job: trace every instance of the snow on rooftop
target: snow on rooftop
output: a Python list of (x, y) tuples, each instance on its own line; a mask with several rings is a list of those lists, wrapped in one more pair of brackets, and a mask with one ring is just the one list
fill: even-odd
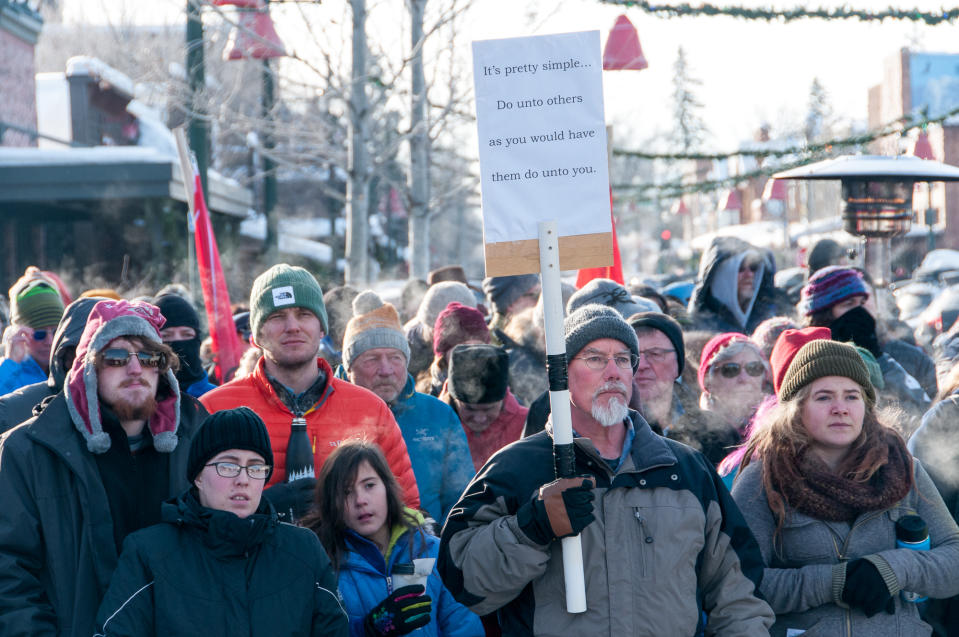
[(135, 83), (126, 75), (96, 58), (87, 56), (75, 56), (68, 59), (66, 67), (66, 77), (86, 75), (99, 81), (106, 81), (115, 89), (123, 93), (128, 97), (132, 98), (135, 94)]

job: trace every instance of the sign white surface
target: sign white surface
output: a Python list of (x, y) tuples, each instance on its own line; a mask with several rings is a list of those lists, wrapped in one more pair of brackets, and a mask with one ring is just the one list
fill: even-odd
[(538, 239), (538, 222), (556, 219), (560, 236), (611, 232), (608, 167), (602, 86), (602, 68), (599, 31), (574, 33), (472, 42), (482, 190), (485, 243)]

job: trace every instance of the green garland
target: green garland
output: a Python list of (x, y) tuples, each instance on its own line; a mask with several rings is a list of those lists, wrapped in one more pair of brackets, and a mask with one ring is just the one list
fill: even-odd
[(837, 147), (859, 146), (893, 134), (904, 134), (915, 128), (925, 129), (929, 124), (941, 124), (947, 119), (959, 114), (959, 106), (935, 118), (923, 116), (916, 119), (908, 115), (895, 120), (866, 133), (809, 145), (795, 146), (782, 149), (768, 149), (742, 150), (726, 153), (658, 153), (621, 149), (613, 149), (613, 155), (651, 160), (677, 161), (682, 160), (724, 160), (739, 156), (766, 157), (781, 157), (800, 154), (826, 153)]
[(718, 6), (706, 3), (695, 6), (685, 3), (673, 6), (653, 4), (644, 0), (600, 0), (601, 3), (640, 9), (648, 13), (670, 17), (709, 16), (727, 16), (741, 19), (789, 22), (804, 19), (853, 19), (865, 22), (871, 22), (887, 20), (906, 20), (924, 23), (931, 26), (955, 22), (959, 17), (959, 8), (943, 9), (938, 12), (924, 12), (917, 9), (897, 9), (890, 7), (882, 11), (873, 12), (843, 7), (831, 9), (823, 8), (796, 8), (778, 11), (770, 8), (751, 8), (732, 6)]

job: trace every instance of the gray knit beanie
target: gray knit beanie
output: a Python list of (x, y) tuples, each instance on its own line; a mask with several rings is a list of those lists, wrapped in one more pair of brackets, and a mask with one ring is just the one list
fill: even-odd
[(378, 348), (390, 348), (400, 350), (408, 362), (410, 357), (410, 349), (396, 310), (392, 304), (384, 303), (378, 295), (370, 289), (359, 294), (353, 301), (353, 317), (348, 323), (345, 331), (343, 343), (343, 360), (345, 368), (350, 370), (355, 359), (368, 350)]
[(646, 299), (639, 301), (633, 298), (624, 286), (610, 279), (599, 278), (591, 280), (571, 296), (567, 304), (566, 310), (568, 315), (582, 307), (589, 304), (600, 304), (615, 309), (624, 319), (641, 312), (657, 311), (661, 309), (653, 302)]
[(566, 317), (564, 324), (567, 360), (571, 360), (585, 347), (591, 342), (599, 339), (608, 338), (618, 340), (629, 348), (634, 357), (638, 357), (638, 341), (634, 330), (616, 310), (606, 306), (594, 304), (589, 304), (576, 310)]
[(455, 301), (472, 308), (476, 308), (476, 298), (467, 286), (463, 283), (451, 281), (444, 281), (430, 287), (424, 296), (417, 313), (417, 320), (431, 331), (440, 313), (451, 303)]
[(250, 298), (250, 321), (254, 338), (258, 336), (260, 328), (265, 320), (275, 311), (290, 308), (301, 307), (309, 310), (317, 316), (324, 332), (328, 332), (328, 319), (323, 299), (322, 289), (312, 274), (303, 268), (284, 264), (276, 264), (256, 278), (252, 286)]
[(539, 283), (539, 274), (527, 274), (525, 275), (517, 275), (494, 277), (487, 277), (482, 283), (482, 288), (494, 312), (501, 314), (506, 314), (509, 307), (524, 294)]

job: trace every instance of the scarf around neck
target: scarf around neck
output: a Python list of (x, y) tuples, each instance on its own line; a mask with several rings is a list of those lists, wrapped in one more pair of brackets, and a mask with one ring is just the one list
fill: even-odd
[(851, 522), (863, 513), (888, 509), (904, 498), (913, 486), (911, 458), (901, 439), (893, 434), (884, 434), (884, 438), (878, 445), (885, 446), (886, 460), (869, 480), (864, 482), (833, 473), (822, 461), (807, 449), (794, 459), (798, 473), (803, 476), (803, 480), (782, 482), (779, 486), (789, 506), (813, 518), (830, 521)]

